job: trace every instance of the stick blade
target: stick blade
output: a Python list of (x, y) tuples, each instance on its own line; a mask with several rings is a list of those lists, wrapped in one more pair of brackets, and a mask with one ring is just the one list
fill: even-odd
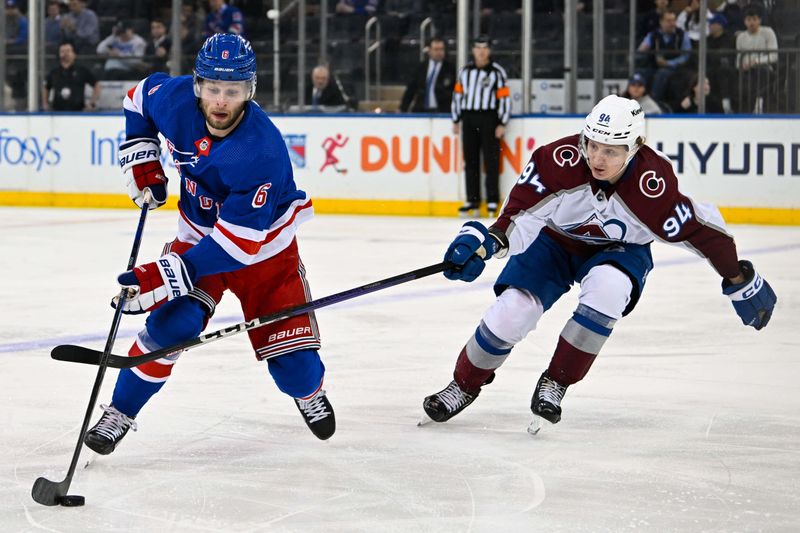
[[(102, 351), (92, 349), (74, 345), (59, 345), (51, 350), (51, 358), (56, 360), (86, 364), (93, 365), (99, 365), (103, 355)], [(141, 360), (137, 357), (122, 356), (111, 354), (107, 356), (106, 365), (109, 368), (129, 368), (145, 362), (150, 359)]]
[(72, 362), (95, 365), (99, 365), (102, 354), (102, 352), (79, 346), (71, 345), (58, 345), (51, 352), (51, 358), (62, 361)]
[(65, 481), (58, 483), (49, 480), (43, 477), (38, 477), (33, 485), (31, 493), (33, 500), (42, 505), (49, 506), (54, 506), (59, 505), (62, 497), (65, 496), (68, 488)]

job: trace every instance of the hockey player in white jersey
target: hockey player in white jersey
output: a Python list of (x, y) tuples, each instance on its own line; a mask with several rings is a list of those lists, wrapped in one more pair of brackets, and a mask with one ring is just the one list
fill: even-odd
[(773, 290), (748, 261), (738, 260), (735, 243), (716, 207), (697, 203), (679, 191), (677, 178), (667, 157), (644, 144), (645, 115), (636, 101), (611, 95), (600, 101), (586, 118), (582, 132), (537, 148), (505, 201), (499, 217), (488, 229), (477, 221), (467, 222), (446, 251), (445, 258), (461, 268), (444, 271), (447, 278), (473, 282), (483, 270), (485, 259), (511, 256), (493, 287), (498, 298), (485, 312), (480, 323), (457, 357), (453, 380), (445, 389), (424, 399), (423, 406), (430, 419), (444, 423), (470, 405), (506, 359), (514, 346), (535, 328), (540, 317), (577, 281), (580, 285), (578, 305), (561, 332), (552, 359), (536, 385), (531, 404), (535, 427), (544, 419), (555, 424), (562, 418), (561, 404), (568, 387), (584, 378), (618, 320), (633, 310), (643, 290), (647, 276), (653, 266), (649, 245), (655, 239), (683, 245), (707, 259), (722, 277), (722, 290), (745, 325), (759, 330), (767, 325), (777, 300)]

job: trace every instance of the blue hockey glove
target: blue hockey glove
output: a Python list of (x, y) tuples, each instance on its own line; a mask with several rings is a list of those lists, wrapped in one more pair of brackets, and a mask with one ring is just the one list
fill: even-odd
[(723, 294), (727, 295), (731, 300), (734, 308), (744, 325), (754, 327), (757, 331), (766, 326), (770, 319), (777, 300), (776, 296), (770, 285), (755, 271), (751, 262), (742, 260), (738, 262), (740, 269), (746, 280), (738, 284), (731, 283), (728, 279), (724, 279), (722, 283)]
[(477, 221), (470, 221), (463, 225), (458, 235), (450, 245), (445, 253), (444, 261), (452, 263), (455, 267), (444, 270), (445, 277), (452, 280), (459, 280), (470, 282), (476, 279), (482, 272), (485, 266), (485, 261), (489, 259), (500, 250), (507, 247), (503, 237), (490, 232), (487, 228)]

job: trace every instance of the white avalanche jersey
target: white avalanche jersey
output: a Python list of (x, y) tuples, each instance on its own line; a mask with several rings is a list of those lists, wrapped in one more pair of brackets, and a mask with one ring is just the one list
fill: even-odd
[(647, 244), (657, 239), (686, 246), (698, 255), (707, 258), (720, 275), (728, 278), (738, 276), (739, 270), (735, 245), (718, 210), (714, 206), (696, 203), (679, 191), (677, 178), (667, 157), (646, 146), (640, 148), (620, 180), (613, 185), (594, 179), (578, 148), (579, 135), (573, 135), (543, 146), (535, 151), (506, 200), (499, 218), (492, 227), (508, 235), (511, 254), (523, 252), (543, 230), (572, 254), (592, 253), (613, 243)]

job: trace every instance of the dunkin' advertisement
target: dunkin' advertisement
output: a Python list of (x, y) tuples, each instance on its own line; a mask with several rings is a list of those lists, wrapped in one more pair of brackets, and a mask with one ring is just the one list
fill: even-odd
[[(369, 202), (397, 202), (394, 213), (402, 212), (405, 205), (417, 205), (412, 214), (438, 214), (441, 210), (419, 208), (425, 205), (450, 205), (464, 200), (464, 191), (461, 144), (447, 117), (337, 115), (333, 116), (284, 115), (271, 117), (282, 132), (298, 185), (317, 200), (338, 200), (344, 213), (349, 209), (347, 201), (359, 202), (358, 212), (370, 212)], [(659, 117), (648, 120), (647, 143), (670, 157), (683, 189), (700, 200), (726, 207), (781, 208), (800, 209), (800, 141), (795, 136), (800, 120), (792, 118), (695, 118)], [(125, 199), (124, 180), (117, 165), (118, 145), (124, 138), (124, 118), (120, 115), (29, 115), (3, 115), (0, 130), (0, 204), (25, 205), (25, 198), (50, 197), (50, 205), (58, 205), (59, 193), (79, 193), (93, 206), (116, 206), (115, 195)], [(513, 117), (501, 143), (501, 193), (508, 193), (535, 147), (581, 130), (581, 117)], [(162, 138), (162, 161), (169, 175), (177, 177), (169, 148), (187, 152), (195, 147), (175, 147)], [(177, 178), (170, 185), (177, 192)], [(90, 202), (93, 194), (103, 197)]]

